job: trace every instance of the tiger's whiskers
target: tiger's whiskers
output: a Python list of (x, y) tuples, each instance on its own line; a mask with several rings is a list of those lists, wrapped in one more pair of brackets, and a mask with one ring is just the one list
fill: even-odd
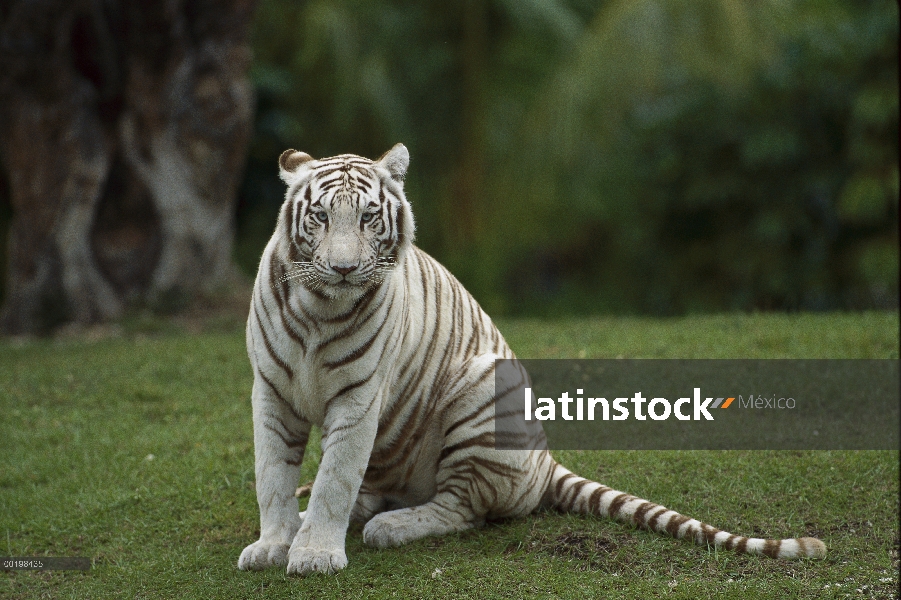
[(324, 283), (315, 268), (312, 261), (292, 261), (291, 264), (296, 266), (289, 269), (285, 269), (285, 274), (276, 281), (280, 284), (289, 281), (297, 281), (309, 288), (315, 290), (322, 287)]

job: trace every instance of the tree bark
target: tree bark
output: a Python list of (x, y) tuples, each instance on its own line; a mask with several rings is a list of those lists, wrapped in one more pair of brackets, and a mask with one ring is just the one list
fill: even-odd
[(159, 2), (131, 2), (127, 0), (19, 0), (0, 9), (0, 157), (7, 172), (13, 215), (10, 232), (6, 296), (0, 326), (7, 333), (43, 332), (66, 321), (86, 323), (115, 319), (130, 305), (144, 303), (164, 309), (178, 307), (193, 296), (223, 284), (232, 273), (231, 253), (234, 205), (251, 128), (252, 94), (247, 77), (250, 55), (247, 40), (254, 0), (167, 0)]
[(480, 0), (467, 0), (461, 4), (463, 37), (461, 45), (462, 90), (460, 154), (456, 175), (453, 206), (448, 212), (447, 225), (449, 229), (446, 241), (448, 249), (470, 246), (476, 238), (479, 219), (479, 202), (484, 194), (485, 134), (485, 93), (489, 36), (488, 5)]

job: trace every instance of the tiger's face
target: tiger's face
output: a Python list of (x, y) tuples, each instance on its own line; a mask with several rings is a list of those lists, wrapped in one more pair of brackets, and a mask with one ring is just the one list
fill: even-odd
[(283, 280), (296, 281), (310, 290), (331, 298), (358, 294), (383, 280), (396, 263), (402, 251), (412, 243), (414, 227), (412, 213), (403, 192), (403, 180), (409, 161), (408, 151), (402, 144), (398, 144), (375, 162), (355, 155), (344, 155), (318, 160), (295, 150), (285, 151), (280, 158), (280, 176), (288, 185), (286, 200), (280, 215), (278, 230), (288, 237), (290, 261)]

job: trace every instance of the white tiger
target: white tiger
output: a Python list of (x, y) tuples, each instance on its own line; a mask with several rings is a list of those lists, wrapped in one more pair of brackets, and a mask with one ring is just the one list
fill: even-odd
[[(377, 161), (347, 154), (320, 160), (290, 149), (280, 156), (280, 174), (288, 188), (275, 231), (262, 256), (247, 325), (247, 347), (254, 374), (252, 396), (257, 497), (260, 510), (260, 539), (244, 549), (237, 564), (241, 570), (287, 565), (288, 574), (332, 573), (346, 566), (345, 538), (350, 518), (365, 522), (363, 542), (376, 547), (396, 546), (428, 535), (439, 535), (479, 526), (490, 518), (526, 515), (541, 507), (608, 516), (699, 543), (776, 557), (825, 556), (825, 544), (814, 538), (767, 540), (732, 535), (657, 505), (576, 476), (555, 462), (547, 450), (497, 450), (494, 443), (494, 359), (515, 357), (496, 327), (461, 284), (438, 262), (413, 245), (414, 219), (402, 187), (410, 155), (399, 143)], [(311, 423), (322, 429), (322, 458), (306, 512), (299, 515), (295, 491)]]

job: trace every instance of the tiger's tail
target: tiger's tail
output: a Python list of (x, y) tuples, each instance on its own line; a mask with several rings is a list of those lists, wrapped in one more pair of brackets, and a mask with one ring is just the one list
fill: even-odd
[(556, 463), (546, 497), (550, 505), (564, 512), (605, 516), (649, 530), (667, 534), (680, 539), (689, 539), (700, 545), (705, 544), (742, 553), (764, 555), (775, 558), (824, 558), (826, 554), (826, 545), (818, 539), (809, 537), (779, 540), (755, 538), (734, 535), (668, 509), (662, 506), (610, 488), (596, 482), (579, 477), (560, 465)]

